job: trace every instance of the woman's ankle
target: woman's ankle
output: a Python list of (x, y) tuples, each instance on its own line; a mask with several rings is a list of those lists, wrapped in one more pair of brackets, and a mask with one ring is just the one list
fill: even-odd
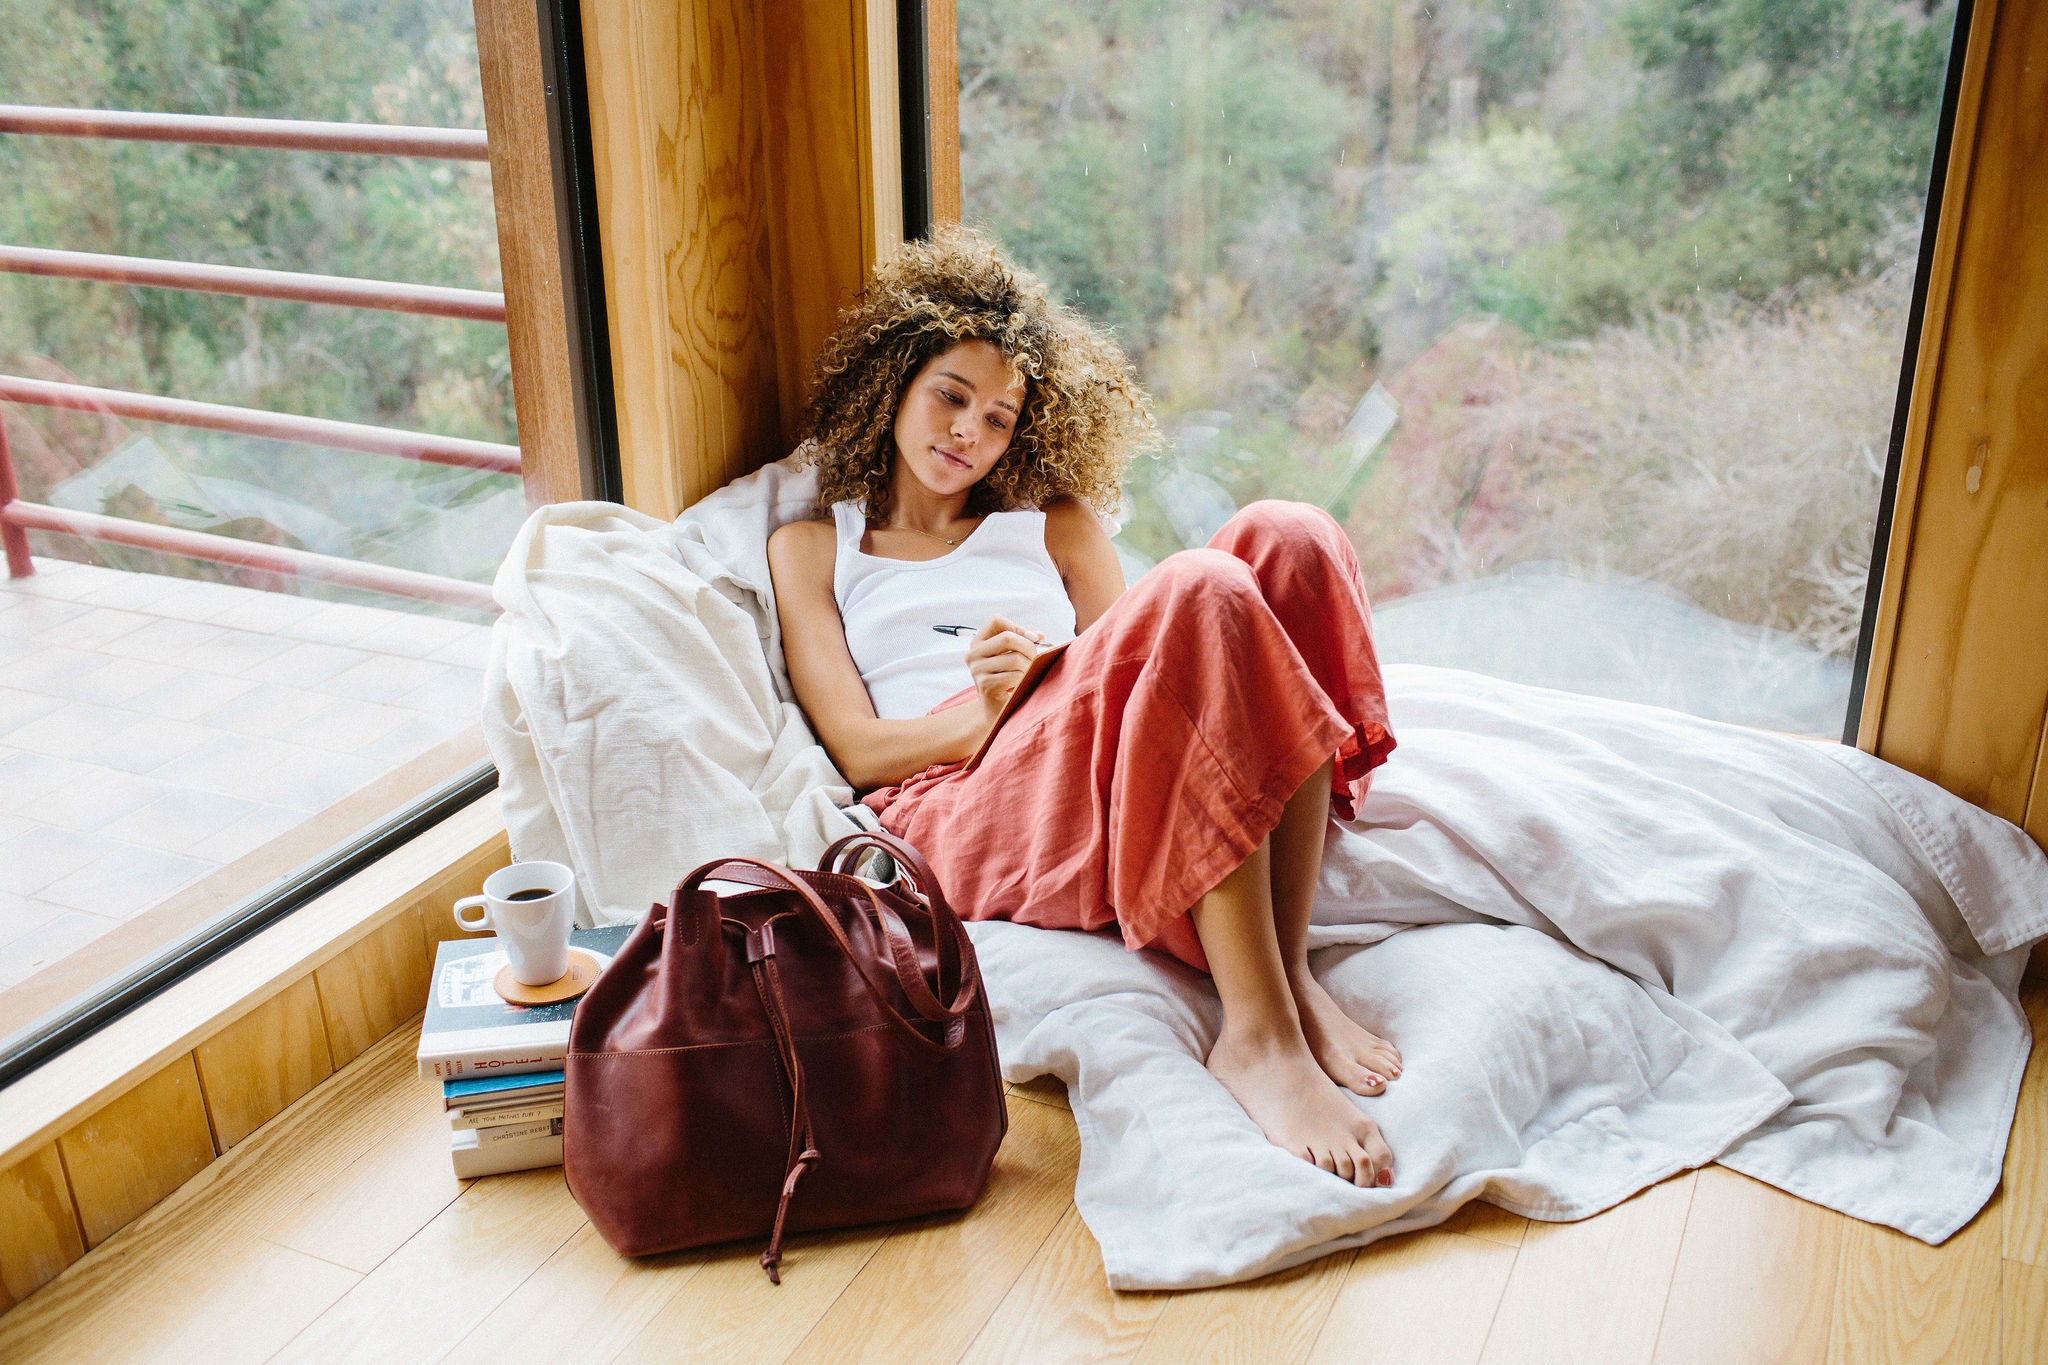
[(1313, 1056), (1298, 1016), (1291, 1014), (1284, 1018), (1235, 1022), (1226, 1017), (1214, 1048), (1241, 1057), (1291, 1058), (1297, 1053)]

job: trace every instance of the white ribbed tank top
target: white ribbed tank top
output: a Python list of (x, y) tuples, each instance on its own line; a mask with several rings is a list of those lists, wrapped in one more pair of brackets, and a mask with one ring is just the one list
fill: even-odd
[(995, 616), (1043, 634), (1047, 645), (1066, 643), (1075, 636), (1075, 615), (1061, 576), (1045, 545), (1045, 514), (1038, 510), (990, 513), (958, 547), (932, 560), (906, 561), (872, 556), (859, 548), (868, 523), (860, 505), (848, 500), (833, 506), (837, 543), (833, 585), (848, 647), (880, 718), (914, 718), (973, 683), (964, 659), (971, 638), (936, 632), (933, 625), (965, 625), (977, 630)]

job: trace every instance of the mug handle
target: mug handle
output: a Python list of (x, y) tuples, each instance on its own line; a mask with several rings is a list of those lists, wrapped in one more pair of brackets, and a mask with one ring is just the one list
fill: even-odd
[[(481, 932), (491, 927), (488, 905), (489, 897), (485, 895), (477, 895), (458, 900), (453, 904), (452, 911), (455, 922), (460, 928), (472, 932)], [(474, 922), (464, 915), (464, 910), (476, 906), (486, 907), (482, 915)]]

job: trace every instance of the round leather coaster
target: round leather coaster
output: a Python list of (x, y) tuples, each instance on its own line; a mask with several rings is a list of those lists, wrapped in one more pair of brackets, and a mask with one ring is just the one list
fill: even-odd
[(587, 991), (596, 980), (602, 968), (597, 960), (583, 949), (572, 947), (569, 951), (569, 971), (556, 981), (536, 986), (525, 985), (516, 979), (509, 964), (502, 968), (494, 980), (494, 988), (501, 998), (510, 1003), (522, 1005), (545, 1005), (576, 998)]

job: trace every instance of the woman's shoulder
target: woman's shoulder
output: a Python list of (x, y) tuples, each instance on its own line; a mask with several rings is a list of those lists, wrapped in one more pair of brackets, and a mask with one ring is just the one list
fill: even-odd
[(1107, 533), (1099, 517), (1088, 505), (1076, 498), (1062, 497), (1048, 502), (1040, 509), (1045, 517), (1045, 533), (1049, 547), (1086, 543), (1107, 539)]
[(790, 569), (801, 570), (822, 564), (829, 570), (836, 554), (836, 527), (831, 519), (811, 519), (786, 523), (772, 531), (767, 542), (771, 569), (779, 571)]

